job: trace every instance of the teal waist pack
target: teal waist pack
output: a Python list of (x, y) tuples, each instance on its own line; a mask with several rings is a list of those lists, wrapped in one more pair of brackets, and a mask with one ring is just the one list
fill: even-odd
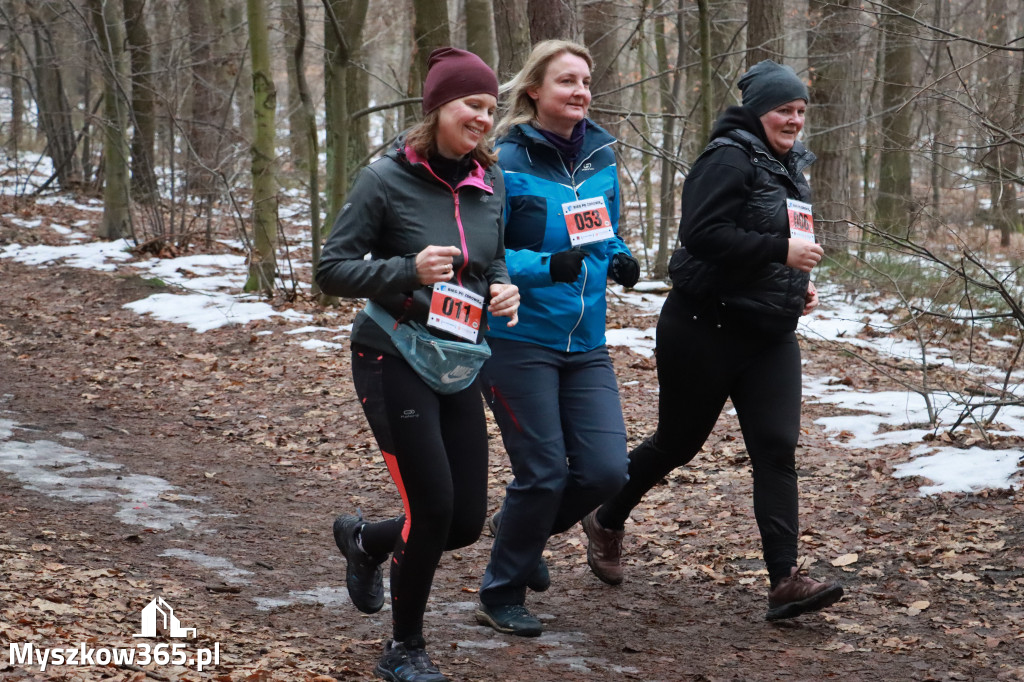
[(394, 345), (401, 355), (431, 389), (440, 394), (456, 393), (469, 387), (476, 378), (483, 364), (492, 353), (485, 340), (479, 344), (451, 341), (436, 337), (424, 326), (415, 322), (398, 323), (388, 312), (372, 301), (368, 301), (363, 311), (377, 324), (388, 333)]

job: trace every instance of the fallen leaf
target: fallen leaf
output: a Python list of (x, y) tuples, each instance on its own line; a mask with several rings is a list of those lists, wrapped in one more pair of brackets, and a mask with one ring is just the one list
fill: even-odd
[(77, 611), (74, 607), (64, 604), (53, 602), (40, 598), (36, 598), (31, 603), (31, 605), (43, 611), (56, 613), (59, 614), (66, 614), (77, 613)]
[(836, 558), (831, 561), (831, 564), (836, 567), (840, 567), (850, 565), (858, 561), (858, 553), (848, 553)]
[(978, 577), (972, 574), (961, 571), (957, 571), (956, 573), (950, 574), (939, 574), (939, 577), (948, 580), (952, 580), (962, 582), (970, 582), (979, 581)]

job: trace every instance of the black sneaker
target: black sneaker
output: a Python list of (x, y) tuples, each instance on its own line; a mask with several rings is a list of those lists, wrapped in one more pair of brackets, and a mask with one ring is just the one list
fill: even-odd
[[(526, 587), (536, 592), (543, 592), (549, 589), (551, 584), (551, 579), (549, 569), (543, 557), (541, 557), (536, 567), (527, 580)], [(501, 510), (488, 517), (487, 526), (492, 536), (496, 538), (500, 522)]]
[(475, 614), (478, 623), (489, 626), (502, 633), (526, 637), (532, 637), (539, 636), (543, 630), (540, 621), (535, 617), (522, 605), (510, 605), (490, 606), (479, 604)]
[(422, 637), (415, 637), (402, 642), (390, 640), (386, 643), (384, 651), (375, 668), (374, 672), (376, 676), (392, 682), (448, 682), (448, 678), (442, 674), (432, 662), (425, 650), (425, 642)]
[(383, 573), (382, 564), (388, 557), (371, 557), (358, 546), (355, 537), (357, 531), (365, 523), (360, 515), (337, 516), (333, 524), (333, 534), (337, 545), (347, 562), (346, 571), (346, 583), (350, 598), (357, 609), (364, 613), (371, 614), (380, 610), (384, 602)]

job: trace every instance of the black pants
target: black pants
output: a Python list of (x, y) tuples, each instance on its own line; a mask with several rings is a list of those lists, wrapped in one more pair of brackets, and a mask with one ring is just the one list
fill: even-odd
[(443, 551), (467, 546), (478, 540), (486, 517), (488, 449), (484, 409), (478, 381), (461, 392), (441, 396), (426, 386), (403, 359), (353, 344), (352, 367), (356, 391), (391, 475), (403, 500), (404, 516), (366, 525), (362, 533), (363, 548), (374, 557), (392, 552), (390, 579), (394, 639), (399, 640), (422, 634), (423, 618), (434, 574)]
[(490, 606), (524, 604), (528, 578), (536, 568), (549, 537), (567, 530), (622, 486), (626, 478), (626, 434), (614, 369), (605, 345), (586, 352), (566, 353), (530, 343), (501, 339), (490, 340), (493, 354), (480, 373), (485, 393), (499, 427), (515, 478), (507, 485), (501, 520), (479, 594), (481, 603)]
[(657, 364), (660, 387), (658, 430), (629, 454), (629, 479), (625, 487), (599, 510), (598, 519), (606, 528), (622, 529), (629, 514), (647, 492), (674, 468), (687, 464), (696, 456), (713, 428), (728, 398), (734, 403), (753, 471), (754, 512), (762, 540), (763, 554), (773, 585), (796, 565), (798, 528), (798, 498), (795, 452), (800, 428), (801, 388), (800, 350), (794, 332), (766, 335), (723, 321), (713, 309), (709, 314), (696, 309), (683, 297), (672, 292), (666, 301), (657, 326)]

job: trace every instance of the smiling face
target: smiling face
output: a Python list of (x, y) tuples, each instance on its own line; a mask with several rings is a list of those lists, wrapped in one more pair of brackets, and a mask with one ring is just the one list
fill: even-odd
[(496, 98), (492, 95), (483, 93), (466, 96), (446, 103), (440, 107), (436, 140), (438, 151), (442, 156), (452, 159), (458, 159), (472, 151), (493, 127)]
[(785, 155), (791, 150), (803, 128), (807, 103), (802, 99), (797, 99), (780, 106), (764, 114), (760, 118), (766, 133), (767, 140), (775, 153), (779, 155)]
[(548, 62), (543, 81), (540, 87), (528, 90), (528, 95), (534, 100), (536, 107), (536, 121), (540, 127), (566, 137), (570, 136), (574, 126), (586, 116), (591, 100), (590, 84), (591, 74), (586, 61), (581, 57), (565, 52)]

